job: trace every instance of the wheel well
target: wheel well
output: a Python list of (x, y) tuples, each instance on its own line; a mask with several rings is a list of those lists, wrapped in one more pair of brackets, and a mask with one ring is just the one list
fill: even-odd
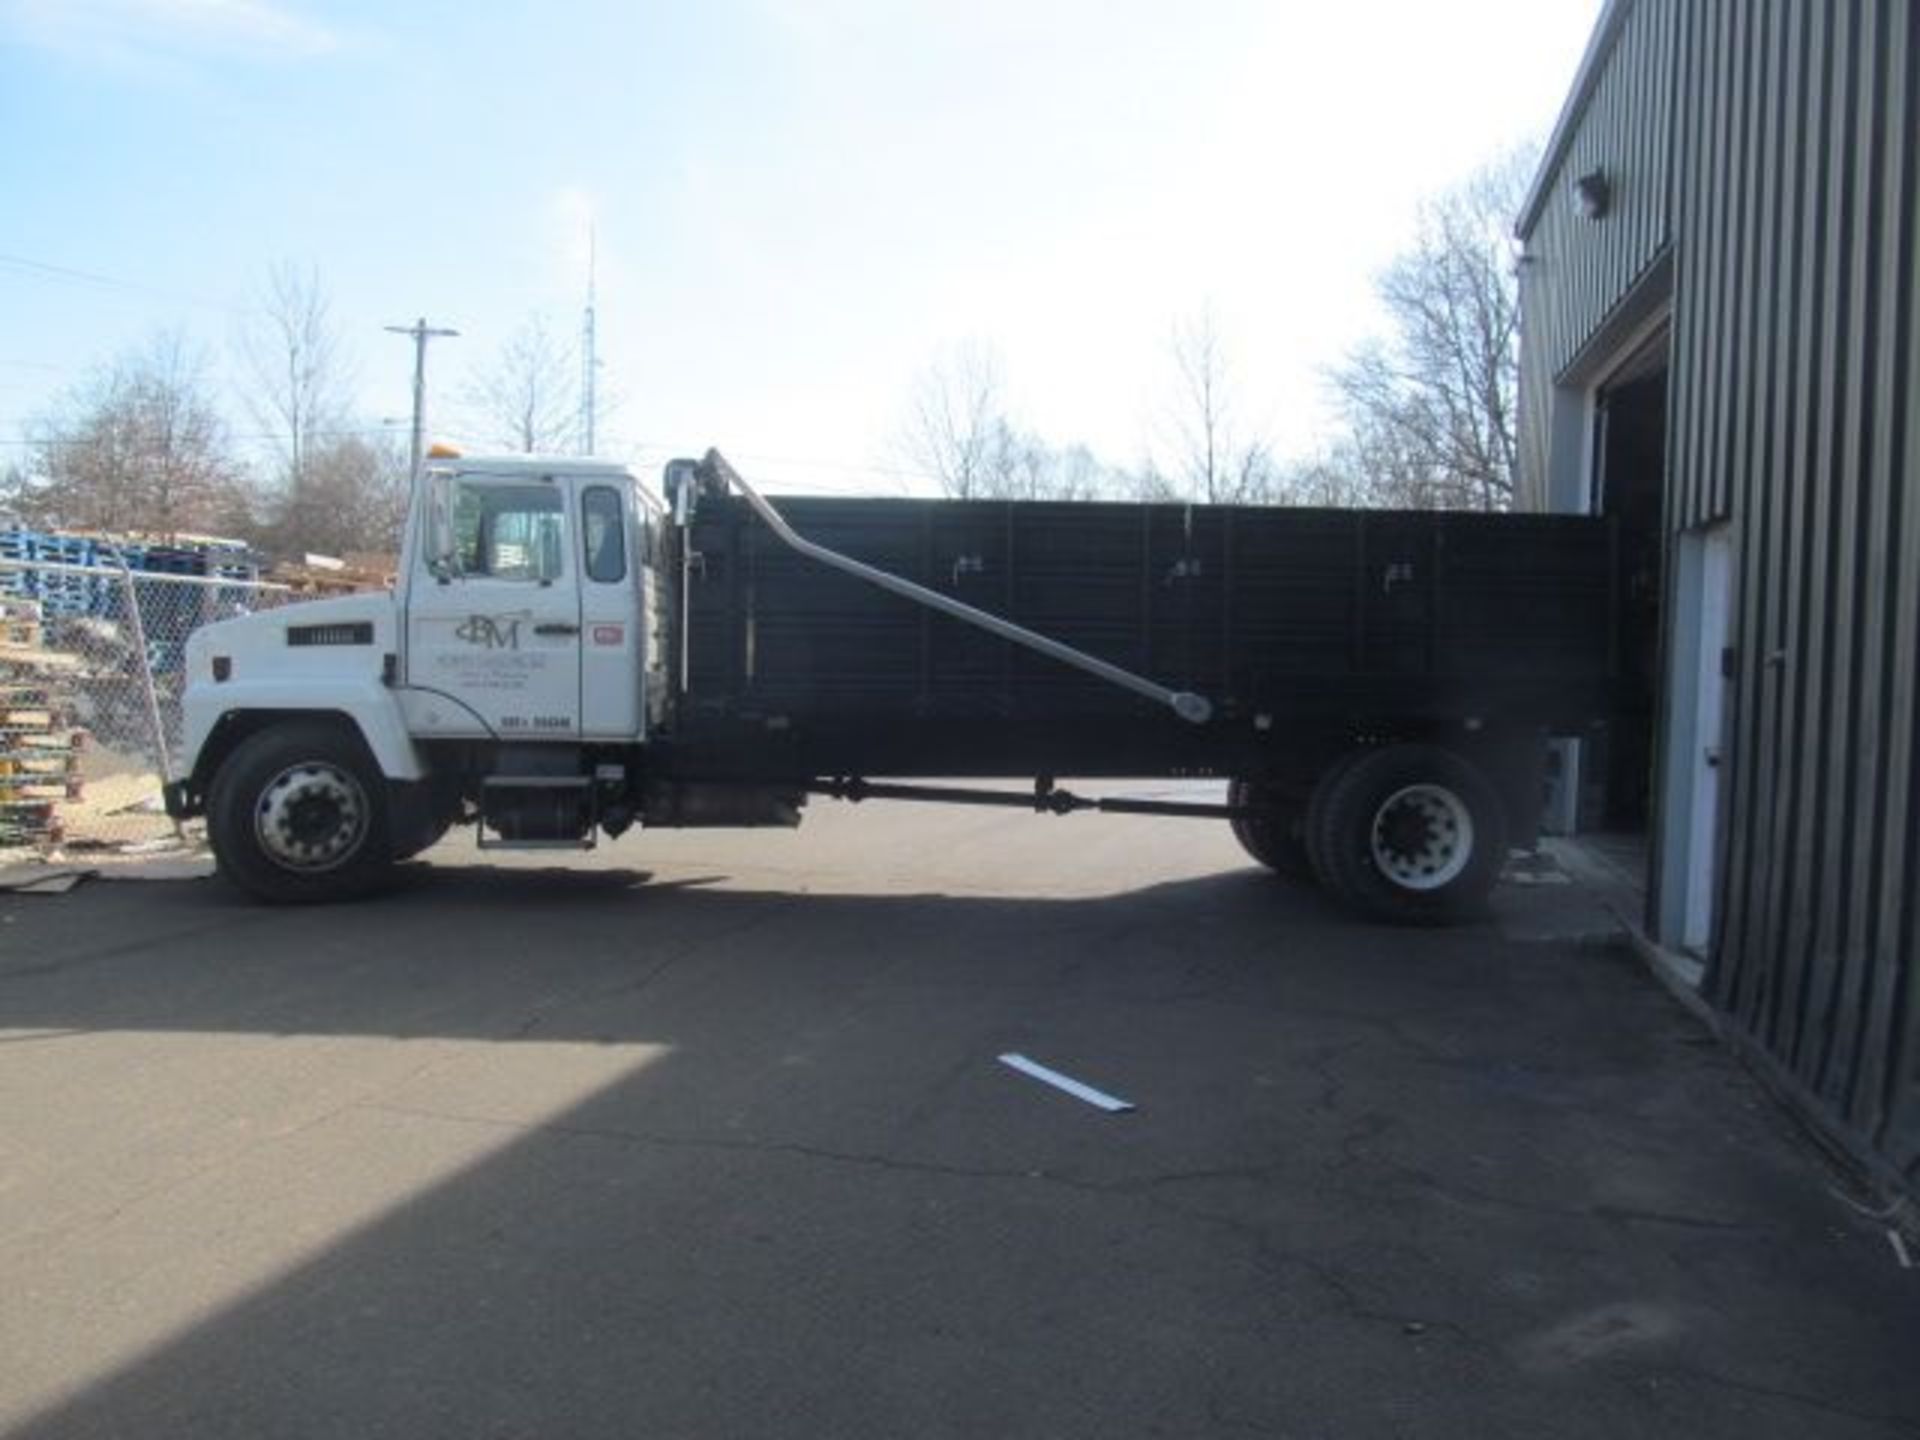
[(328, 726), (336, 729), (356, 743), (372, 762), (372, 753), (360, 728), (350, 715), (339, 710), (252, 710), (227, 712), (209, 733), (196, 760), (192, 779), (194, 788), (203, 795), (220, 767), (238, 746), (252, 736), (277, 724), (294, 721)]

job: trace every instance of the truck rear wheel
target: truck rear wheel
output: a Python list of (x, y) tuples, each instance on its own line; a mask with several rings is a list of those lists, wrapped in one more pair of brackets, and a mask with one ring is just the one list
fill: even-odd
[(220, 873), (254, 897), (278, 903), (298, 903), (342, 899), (368, 892), (387, 875), (393, 858), (385, 781), (357, 737), (321, 720), (274, 725), (242, 741), (216, 773), (208, 794), (208, 832)]
[(1370, 752), (1363, 749), (1355, 749), (1342, 754), (1321, 773), (1308, 799), (1301, 826), (1303, 852), (1307, 861), (1309, 874), (1331, 893), (1335, 890), (1335, 883), (1329, 874), (1323, 841), (1328, 829), (1326, 815), (1329, 798), (1346, 772)]
[(1339, 898), (1379, 918), (1400, 923), (1447, 923), (1480, 912), (1506, 856), (1506, 817), (1497, 791), (1474, 764), (1442, 747), (1424, 744), (1399, 744), (1363, 752), (1332, 774), (1316, 808), (1315, 863), (1323, 883)]
[(1233, 835), (1255, 861), (1284, 876), (1302, 878), (1310, 874), (1302, 832), (1304, 805), (1288, 800), (1268, 786), (1249, 780), (1232, 780), (1228, 787), (1227, 804), (1252, 808), (1262, 812), (1254, 817), (1230, 820)]

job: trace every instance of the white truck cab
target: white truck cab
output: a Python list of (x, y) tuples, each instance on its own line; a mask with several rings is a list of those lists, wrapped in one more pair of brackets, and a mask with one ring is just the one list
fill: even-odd
[(661, 509), (626, 468), (608, 463), (517, 458), (438, 464), (426, 470), (421, 513), (395, 600), (404, 615), (395, 691), (410, 734), (424, 738), (558, 738), (632, 742), (645, 738), (650, 712), (657, 720), (665, 691), (657, 629), (662, 622), (654, 536)]
[(168, 806), (177, 816), (205, 813), (221, 867), (265, 899), (324, 898), (355, 887), (358, 874), (431, 843), (453, 819), (468, 818), (491, 784), (499, 835), (539, 843), (581, 844), (599, 816), (581, 747), (605, 747), (594, 759), (602, 780), (627, 767), (665, 712), (667, 615), (658, 559), (663, 506), (620, 464), (573, 457), (465, 458), (441, 455), (422, 468), (394, 590), (286, 606), (203, 627), (188, 640), (184, 779), (168, 789)]

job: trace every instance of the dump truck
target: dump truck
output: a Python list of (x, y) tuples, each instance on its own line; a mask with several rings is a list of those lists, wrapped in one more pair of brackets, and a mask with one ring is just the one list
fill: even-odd
[[(716, 452), (667, 464), (657, 493), (621, 464), (576, 458), (437, 456), (421, 468), (392, 591), (318, 600), (207, 625), (188, 644), (184, 767), (165, 795), (175, 818), (203, 816), (220, 874), (264, 902), (322, 901), (362, 894), (457, 825), (475, 825), (481, 848), (582, 849), (635, 828), (797, 826), (809, 801), (914, 801), (1188, 817), (1226, 823), (1255, 862), (1321, 886), (1356, 911), (1397, 922), (1449, 921), (1480, 909), (1512, 851), (1536, 836), (1545, 742), (1604, 722), (1616, 667), (1616, 545), (1608, 521), (1584, 517), (1183, 504), (763, 496)], [(1193, 799), (1077, 793), (1062, 782), (1152, 776), (1224, 781)]]

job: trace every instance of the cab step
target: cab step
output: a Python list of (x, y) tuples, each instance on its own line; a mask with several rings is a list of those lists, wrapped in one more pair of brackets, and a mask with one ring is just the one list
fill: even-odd
[(478, 847), (483, 850), (593, 850), (596, 844), (597, 814), (595, 782), (588, 776), (491, 775), (482, 779)]

